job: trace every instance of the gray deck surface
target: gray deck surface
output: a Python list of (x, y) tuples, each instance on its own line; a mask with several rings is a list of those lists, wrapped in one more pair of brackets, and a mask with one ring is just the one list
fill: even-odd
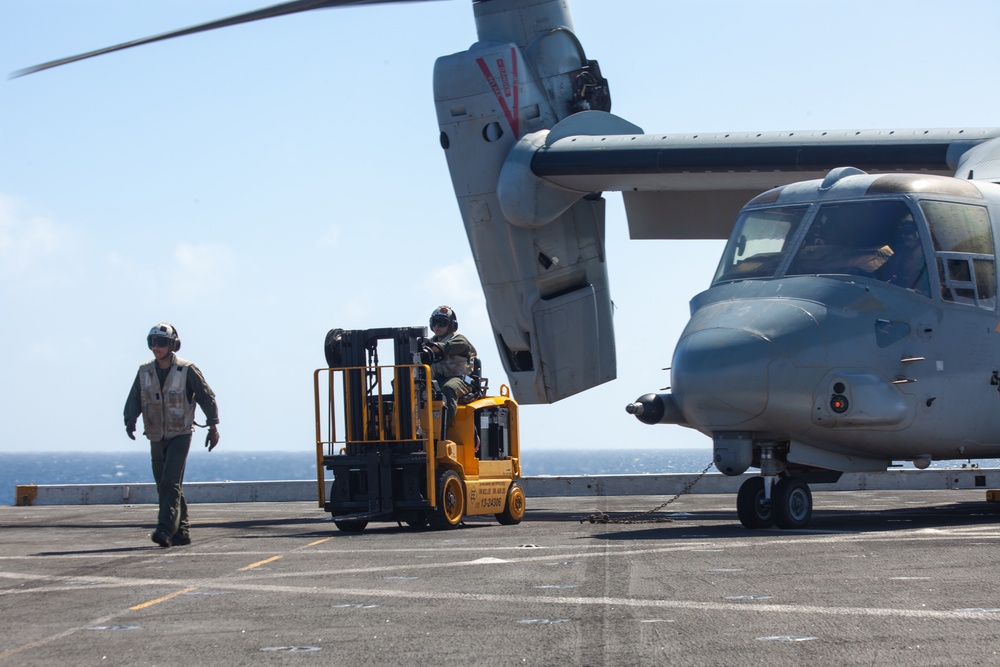
[(449, 532), (421, 531), (374, 523), (361, 535), (340, 534), (314, 502), (192, 504), (192, 546), (161, 549), (148, 540), (156, 509), (150, 505), (0, 507), (0, 665), (470, 665), (1000, 665), (1000, 579), (997, 575), (1000, 507), (979, 490), (814, 492), (814, 524), (804, 531), (746, 530), (737, 522), (733, 495), (688, 495), (652, 516), (658, 523), (600, 524), (579, 520), (599, 511), (621, 516), (652, 509), (667, 499), (662, 496), (530, 498), (526, 521), (510, 528), (479, 518)]

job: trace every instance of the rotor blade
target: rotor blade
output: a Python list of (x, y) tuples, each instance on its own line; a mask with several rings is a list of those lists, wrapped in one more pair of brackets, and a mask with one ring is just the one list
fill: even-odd
[(428, 0), (292, 0), (256, 10), (212, 21), (181, 29), (131, 41), (112, 46), (18, 70), (8, 75), (11, 79), (111, 52), (173, 38), (259, 20), (297, 13), (311, 10), (346, 6), (372, 4), (385, 4), (391, 2), (415, 2)]

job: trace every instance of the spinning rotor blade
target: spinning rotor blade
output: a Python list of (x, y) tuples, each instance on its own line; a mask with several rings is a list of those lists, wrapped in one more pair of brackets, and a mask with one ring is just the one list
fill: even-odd
[(256, 10), (149, 37), (139, 39), (18, 70), (9, 75), (9, 78), (15, 78), (100, 55), (150, 43), (249, 22), (312, 10), (345, 6), (372, 4), (385, 4), (391, 2), (415, 2), (428, 0), (292, 0)]

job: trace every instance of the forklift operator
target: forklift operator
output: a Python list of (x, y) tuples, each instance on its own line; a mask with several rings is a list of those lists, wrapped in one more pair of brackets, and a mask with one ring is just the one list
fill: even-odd
[(437, 381), (444, 398), (446, 412), (445, 425), (450, 425), (456, 415), (458, 399), (473, 390), (466, 378), (472, 375), (476, 356), (476, 350), (469, 340), (462, 335), (456, 333), (458, 326), (457, 317), (454, 310), (448, 306), (440, 306), (431, 313), (429, 324), (433, 337), (427, 341), (422, 350), (422, 361), (431, 365), (434, 380)]

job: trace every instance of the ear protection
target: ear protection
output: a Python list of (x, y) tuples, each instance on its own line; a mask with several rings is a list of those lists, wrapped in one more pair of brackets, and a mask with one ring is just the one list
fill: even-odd
[(179, 337), (179, 333), (174, 325), (169, 325), (173, 331), (174, 335), (173, 334), (174, 342), (173, 351), (176, 352), (180, 350), (181, 346), (181, 341)]

